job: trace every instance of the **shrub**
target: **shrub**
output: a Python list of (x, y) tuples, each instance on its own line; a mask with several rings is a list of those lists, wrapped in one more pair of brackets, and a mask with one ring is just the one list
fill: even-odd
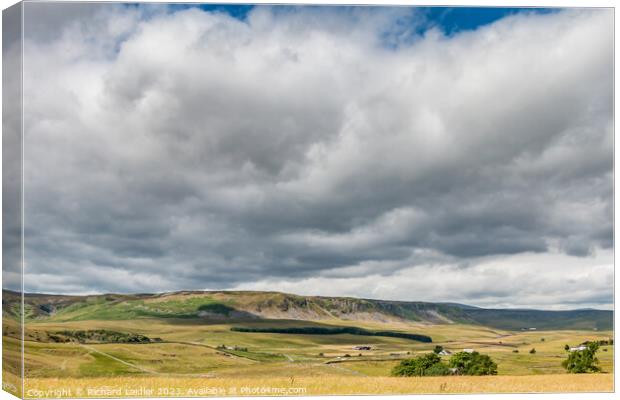
[(597, 364), (599, 362), (595, 355), (599, 347), (598, 343), (589, 343), (586, 349), (584, 350), (570, 352), (567, 359), (562, 362), (562, 366), (570, 373), (577, 373), (600, 372), (600, 369)]
[(443, 351), (443, 346), (439, 345), (436, 345), (434, 348), (433, 352), (436, 354), (438, 354)]
[(517, 349), (515, 349), (511, 351), (514, 353), (519, 353), (519, 350)]
[(571, 348), (570, 347), (567, 343), (564, 347), (564, 350), (567, 351)]
[(468, 353), (466, 352), (459, 352), (452, 356), (449, 361), (449, 366), (456, 369), (456, 373), (460, 375), (497, 375), (497, 365), (489, 356), (481, 354), (477, 352)]
[(137, 334), (120, 332), (101, 329), (97, 330), (67, 330), (53, 333), (66, 337), (65, 342), (76, 340), (80, 343), (150, 343), (151, 339), (143, 335)]
[(536, 349), (534, 348), (533, 348), (528, 352), (531, 354), (535, 354), (536, 353)]

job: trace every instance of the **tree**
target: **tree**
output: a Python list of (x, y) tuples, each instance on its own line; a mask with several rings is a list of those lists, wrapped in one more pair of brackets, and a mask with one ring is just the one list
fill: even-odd
[(411, 359), (404, 360), (392, 370), (392, 375), (399, 376), (420, 376), (443, 375), (449, 374), (450, 372), (447, 366), (441, 362), (441, 358), (435, 353), (431, 353)]
[(531, 354), (535, 354), (536, 353), (536, 349), (534, 348), (533, 348), (528, 352)]
[(461, 352), (453, 354), (449, 361), (449, 366), (456, 369), (456, 373), (460, 375), (497, 375), (497, 365), (489, 356), (481, 354), (477, 352), (467, 353), (469, 352)]
[(450, 375), (451, 371), (449, 367), (444, 363), (443, 362), (439, 362), (439, 363), (434, 364), (426, 369), (424, 372), (424, 376), (441, 376)]
[(565, 351), (569, 351), (570, 347), (568, 344), (565, 344), (564, 349)]
[(436, 345), (433, 351), (436, 354), (438, 354), (442, 352), (443, 350), (443, 346), (439, 345)]
[(587, 345), (586, 349), (582, 350), (573, 351), (568, 354), (568, 358), (562, 362), (562, 366), (570, 373), (577, 373), (600, 372), (600, 368), (597, 365), (599, 361), (595, 356), (599, 346), (595, 341)]

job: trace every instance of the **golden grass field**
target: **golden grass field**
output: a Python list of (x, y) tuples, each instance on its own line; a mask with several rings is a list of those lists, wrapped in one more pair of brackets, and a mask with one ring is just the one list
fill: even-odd
[(26, 397), (61, 397), (63, 392), (68, 397), (112, 397), (127, 396), (132, 397), (209, 396), (294, 395), (362, 394), (481, 393), (587, 392), (613, 392), (613, 374), (587, 374), (577, 375), (559, 374), (561, 375), (517, 376), (493, 376), (471, 377), (462, 376), (409, 378), (393, 377), (323, 377), (319, 379), (310, 377), (276, 378), (259, 379), (251, 378), (222, 379), (218, 378), (184, 378), (136, 377), (61, 379), (52, 378), (26, 379)]

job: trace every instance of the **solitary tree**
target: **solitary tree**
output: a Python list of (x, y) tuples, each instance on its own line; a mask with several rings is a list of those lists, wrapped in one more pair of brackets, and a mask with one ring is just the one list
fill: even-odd
[(599, 347), (598, 343), (592, 342), (587, 345), (586, 349), (574, 351), (570, 352), (567, 359), (562, 362), (562, 366), (570, 373), (577, 373), (600, 372), (600, 368), (597, 365), (599, 361), (595, 355)]
[(443, 346), (439, 345), (436, 345), (433, 351), (436, 354), (438, 354), (442, 352), (443, 350)]
[(404, 360), (392, 370), (392, 375), (401, 376), (421, 376), (444, 375), (448, 375), (450, 372), (449, 368), (443, 363), (442, 364), (441, 359), (436, 353), (431, 353), (411, 359)]

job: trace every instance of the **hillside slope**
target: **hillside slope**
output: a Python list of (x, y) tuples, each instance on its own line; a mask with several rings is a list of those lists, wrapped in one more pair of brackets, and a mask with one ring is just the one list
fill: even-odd
[[(582, 310), (560, 311), (499, 309), (486, 309), (451, 303), (406, 302), (337, 297), (303, 296), (274, 292), (230, 291), (183, 291), (159, 294), (136, 294), (130, 295), (110, 294), (87, 296), (77, 296), (26, 294), (24, 299), (26, 319), (63, 321), (80, 320), (122, 320), (138, 318), (190, 318), (210, 320), (279, 319), (317, 321), (334, 319), (339, 320), (386, 322), (405, 321), (429, 324), (448, 324), (459, 323), (476, 324), (501, 329), (515, 330), (526, 329), (584, 329), (611, 330), (613, 325), (613, 312), (605, 310)], [(14, 292), (3, 290), (3, 316), (16, 318), (19, 313), (20, 295)]]

